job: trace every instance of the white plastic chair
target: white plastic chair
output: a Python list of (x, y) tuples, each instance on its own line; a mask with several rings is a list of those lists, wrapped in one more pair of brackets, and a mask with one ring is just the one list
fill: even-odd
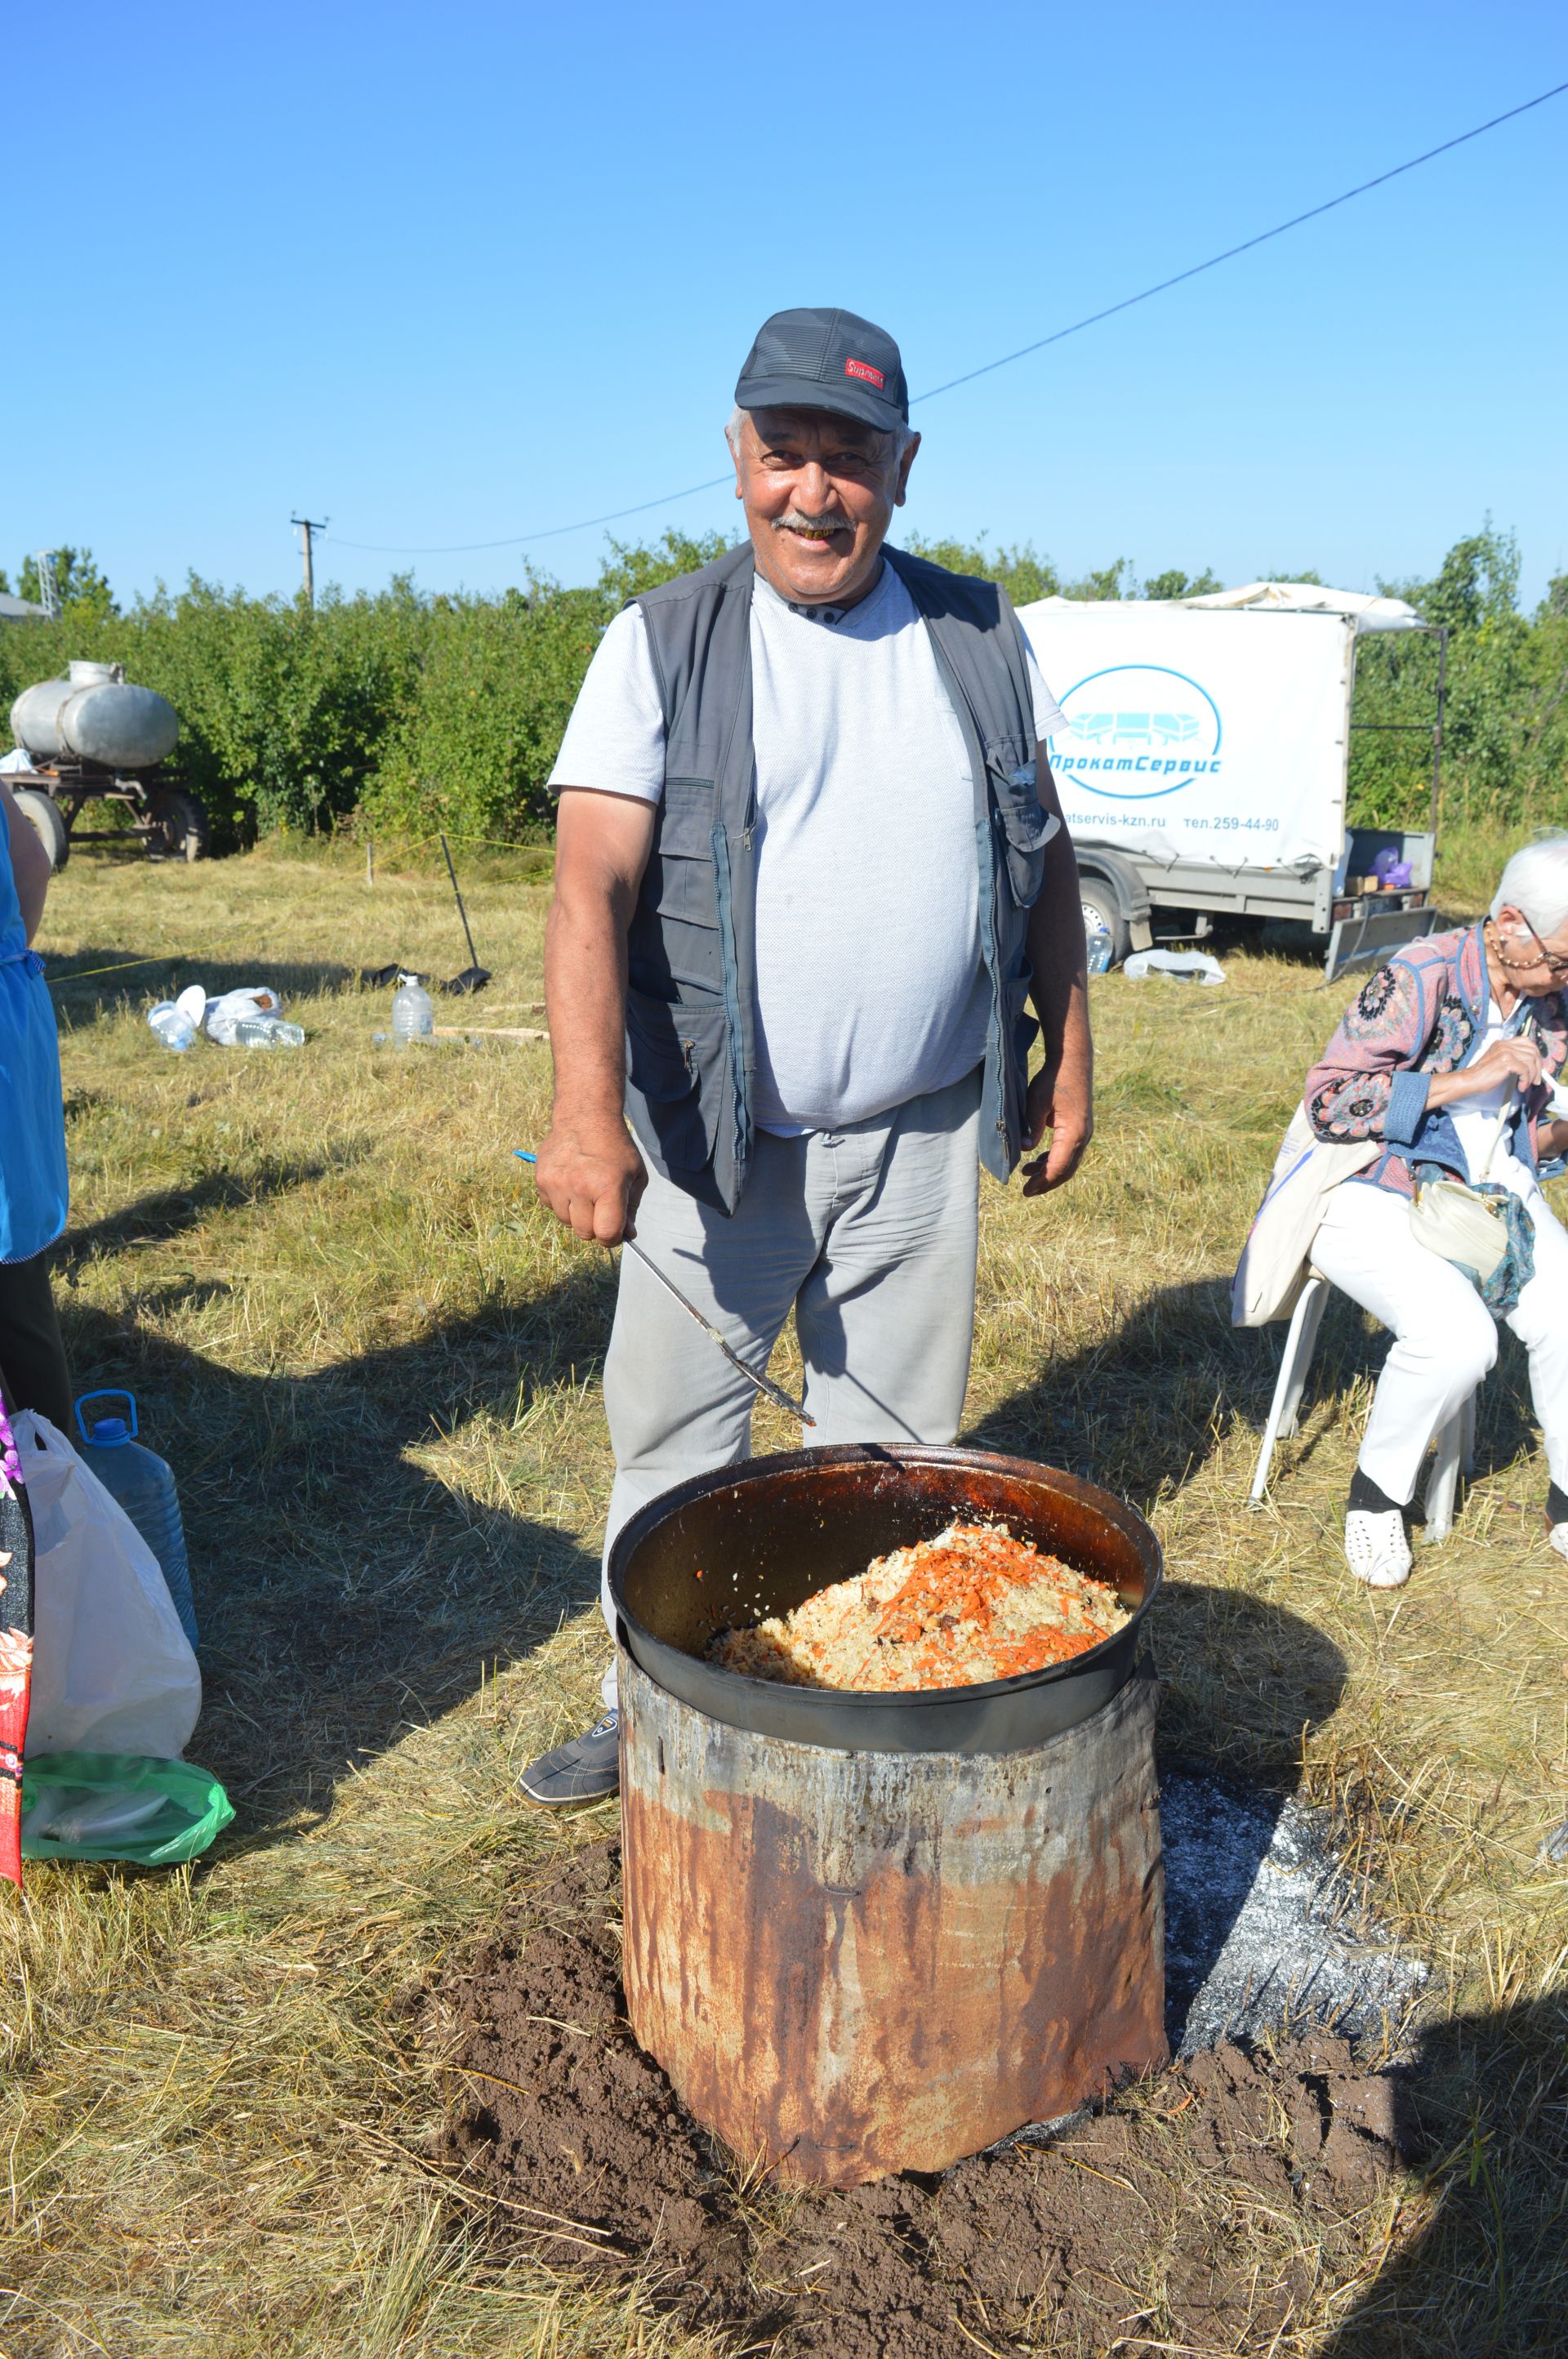
[[(1330, 1288), (1330, 1280), (1313, 1269), (1293, 1311), (1249, 1495), (1249, 1504), (1259, 1506), (1265, 1497), (1273, 1453), (1278, 1442), (1296, 1433), (1301, 1402)], [(1424, 1486), (1425, 1536), (1429, 1544), (1444, 1540), (1451, 1532), (1459, 1475), (1474, 1473), (1477, 1398), (1474, 1393), (1438, 1432), (1435, 1458)]]

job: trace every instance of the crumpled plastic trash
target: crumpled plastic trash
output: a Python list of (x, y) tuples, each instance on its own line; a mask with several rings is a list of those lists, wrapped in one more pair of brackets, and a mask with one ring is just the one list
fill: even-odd
[(265, 986), (256, 985), (232, 990), (216, 998), (205, 1000), (202, 1023), (209, 1038), (221, 1045), (233, 1045), (234, 1027), (246, 1018), (281, 1016), (283, 1004), (277, 994)]
[[(299, 1046), (306, 1037), (300, 1027), (282, 1022), (283, 1002), (275, 990), (260, 984), (232, 990), (213, 998), (208, 997), (200, 984), (193, 984), (181, 992), (172, 1005), (174, 1017), (182, 1019), (193, 1031), (203, 1031), (216, 1046)], [(166, 1037), (156, 1022), (153, 1027)]]
[(1182, 982), (1193, 982), (1206, 986), (1224, 984), (1225, 972), (1212, 956), (1199, 951), (1175, 952), (1156, 949), (1134, 953), (1124, 961), (1123, 974), (1130, 980), (1141, 980), (1152, 974), (1162, 974)]

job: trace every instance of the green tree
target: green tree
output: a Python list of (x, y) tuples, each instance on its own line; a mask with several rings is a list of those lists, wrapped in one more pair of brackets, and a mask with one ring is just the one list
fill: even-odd
[(1379, 592), (1404, 597), (1431, 624), (1462, 631), (1476, 630), (1483, 623), (1505, 624), (1517, 618), (1517, 598), (1520, 560), (1516, 537), (1498, 531), (1487, 515), (1480, 531), (1453, 545), (1433, 582), (1378, 582)]
[[(108, 582), (88, 549), (62, 548), (54, 552), (53, 571), (56, 595), (63, 614), (84, 621), (119, 614)], [(34, 603), (44, 603), (39, 564), (36, 556), (28, 555), (21, 563), (16, 595)], [(0, 576), (0, 586), (8, 586)]]
[[(1379, 592), (1407, 599), (1428, 622), (1449, 632), (1444, 756), (1444, 815), (1509, 827), (1562, 825), (1568, 817), (1568, 612), (1553, 609), (1551, 591), (1532, 623), (1518, 608), (1519, 550), (1513, 535), (1498, 531), (1488, 516), (1480, 529), (1452, 545), (1433, 580), (1378, 581)], [(1427, 808), (1438, 659), (1435, 639), (1388, 633), (1358, 643), (1353, 721), (1360, 724), (1351, 737), (1351, 816), (1361, 823), (1419, 824)]]
[(609, 537), (610, 555), (603, 565), (594, 595), (608, 603), (610, 614), (647, 589), (686, 572), (698, 570), (726, 554), (736, 544), (719, 532), (695, 538), (668, 527), (654, 546), (621, 543)]
[(1106, 568), (1090, 571), (1079, 580), (1066, 584), (1063, 594), (1073, 599), (1086, 601), (1116, 601), (1136, 595), (1136, 580), (1131, 561), (1120, 557)]
[(1022, 605), (1060, 592), (1061, 583), (1055, 568), (1048, 557), (1036, 551), (1032, 543), (990, 549), (983, 534), (975, 545), (949, 538), (934, 540), (914, 533), (904, 543), (912, 553), (953, 571), (992, 581), (1003, 588), (1013, 605)]
[(1225, 586), (1211, 569), (1206, 568), (1199, 574), (1192, 577), (1176, 568), (1152, 576), (1144, 581), (1141, 595), (1150, 601), (1171, 601), (1209, 594)]

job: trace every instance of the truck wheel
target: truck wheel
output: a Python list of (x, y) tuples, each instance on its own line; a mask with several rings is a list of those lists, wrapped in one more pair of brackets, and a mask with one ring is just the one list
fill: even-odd
[(65, 866), (69, 857), (70, 842), (66, 819), (52, 798), (44, 790), (38, 788), (13, 788), (15, 800), (38, 835), (49, 856), (51, 872), (56, 874)]
[(210, 825), (205, 808), (198, 797), (185, 790), (171, 788), (159, 790), (154, 797), (149, 807), (149, 850), (157, 856), (170, 856), (193, 862), (208, 856), (210, 850)]
[(1080, 878), (1080, 897), (1089, 971), (1098, 973), (1122, 962), (1131, 948), (1131, 931), (1112, 888), (1095, 877)]

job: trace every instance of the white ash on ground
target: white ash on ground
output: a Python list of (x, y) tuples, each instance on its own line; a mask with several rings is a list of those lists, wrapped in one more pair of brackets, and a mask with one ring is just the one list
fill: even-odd
[(1399, 2031), (1428, 1977), (1425, 1963), (1396, 1947), (1371, 1918), (1362, 1893), (1333, 1852), (1329, 1815), (1185, 1763), (1162, 1767), (1160, 1805), (1166, 1871), (1167, 1922), (1167, 2017), (1173, 2049), (1186, 2057), (1220, 2043), (1317, 2021), (1350, 2038)]

